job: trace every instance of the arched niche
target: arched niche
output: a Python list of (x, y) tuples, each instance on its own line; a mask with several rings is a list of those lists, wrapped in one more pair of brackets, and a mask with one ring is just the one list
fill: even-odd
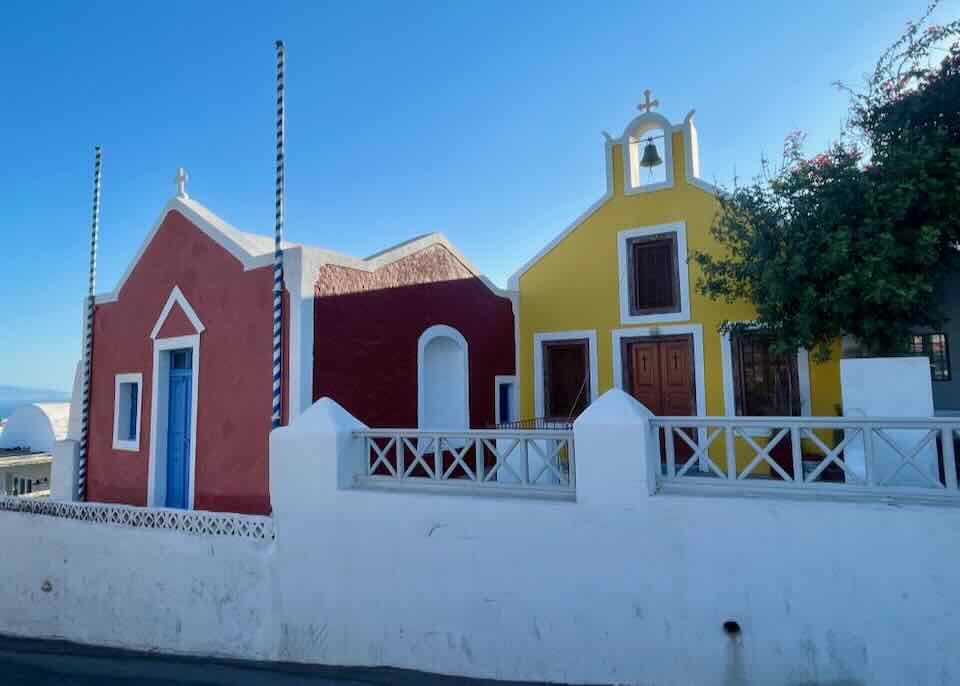
[[(674, 126), (663, 116), (654, 112), (646, 112), (633, 119), (627, 126), (622, 137), (625, 176), (624, 189), (627, 194), (653, 191), (673, 186), (672, 131)], [(648, 144), (654, 144), (663, 163), (651, 169), (645, 168), (640, 165), (644, 150)]]
[(439, 430), (464, 430), (469, 428), (469, 374), (467, 341), (459, 331), (447, 325), (434, 325), (423, 331), (418, 342), (418, 425), (420, 429)]

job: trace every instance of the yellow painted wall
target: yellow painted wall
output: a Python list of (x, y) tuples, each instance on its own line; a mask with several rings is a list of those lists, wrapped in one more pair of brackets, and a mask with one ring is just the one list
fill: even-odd
[[(721, 247), (708, 232), (718, 207), (714, 194), (686, 182), (683, 132), (672, 133), (673, 188), (624, 196), (623, 152), (620, 143), (608, 147), (608, 166), (612, 166), (613, 195), (519, 278), (519, 351), (520, 417), (534, 417), (533, 334), (569, 330), (596, 329), (599, 394), (613, 386), (612, 331), (625, 328), (645, 329), (656, 325), (628, 325), (620, 323), (618, 268), (618, 231), (684, 220), (688, 252), (720, 253)], [(703, 325), (706, 410), (709, 416), (724, 416), (721, 356), (721, 337), (717, 330), (721, 320), (751, 320), (756, 313), (748, 303), (728, 304), (708, 299), (697, 292), (696, 285), (701, 269), (692, 261), (689, 265), (690, 319), (659, 323), (659, 327), (694, 321)], [(839, 344), (835, 356), (823, 365), (810, 360), (811, 402), (814, 415), (835, 416), (840, 399)]]

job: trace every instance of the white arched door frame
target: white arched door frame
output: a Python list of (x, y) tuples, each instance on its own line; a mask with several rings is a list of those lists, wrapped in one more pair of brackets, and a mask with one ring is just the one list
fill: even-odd
[[(470, 427), (469, 390), (469, 351), (467, 342), (463, 335), (456, 329), (447, 325), (434, 325), (427, 328), (420, 336), (418, 342), (418, 385), (417, 389), (418, 397), (418, 427), (423, 428), (426, 405), (425, 368), (425, 356), (427, 346), (437, 338), (448, 338), (454, 341), (462, 350), (463, 400), (463, 421), (462, 428), (466, 429)], [(443, 428), (456, 429), (461, 427), (440, 427)]]

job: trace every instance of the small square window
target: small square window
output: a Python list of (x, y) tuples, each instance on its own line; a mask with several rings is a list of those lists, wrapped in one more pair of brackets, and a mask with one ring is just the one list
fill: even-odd
[(927, 356), (930, 361), (931, 375), (932, 381), (951, 381), (951, 371), (947, 338), (945, 333), (930, 333), (928, 334), (919, 334), (911, 336), (908, 349), (910, 353)]
[(140, 416), (142, 403), (141, 394), (142, 374), (121, 374), (116, 376), (114, 428), (113, 449), (133, 451), (139, 451)]

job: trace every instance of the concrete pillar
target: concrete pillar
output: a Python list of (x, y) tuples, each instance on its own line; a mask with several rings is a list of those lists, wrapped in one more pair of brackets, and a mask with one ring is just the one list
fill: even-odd
[(353, 431), (368, 428), (330, 398), (322, 398), (292, 420), (288, 426), (275, 429), (270, 434), (270, 495), (274, 516), (314, 508), (318, 501), (330, 501), (337, 488), (351, 488), (355, 475), (363, 471), (363, 440), (353, 436)]
[(77, 474), (79, 463), (79, 441), (70, 439), (55, 442), (52, 452), (52, 460), (50, 486), (50, 499), (63, 502), (74, 502), (78, 500), (77, 485)]
[(619, 389), (612, 389), (595, 401), (574, 422), (575, 455), (578, 503), (594, 506), (616, 506), (634, 503), (655, 491), (660, 460), (657, 432), (653, 431), (649, 421), (654, 415), (636, 399)]

